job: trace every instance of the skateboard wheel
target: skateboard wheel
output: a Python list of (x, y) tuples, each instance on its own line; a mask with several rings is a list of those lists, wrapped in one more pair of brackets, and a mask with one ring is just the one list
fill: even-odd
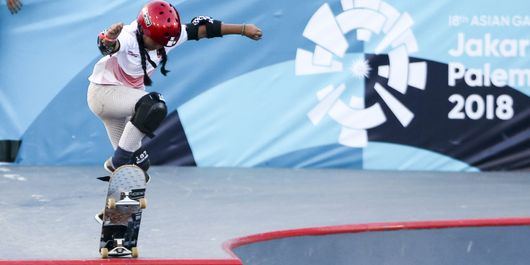
[(107, 206), (109, 209), (113, 209), (116, 208), (116, 202), (114, 198), (109, 198), (107, 201)]
[(134, 258), (137, 258), (139, 256), (139, 252), (137, 247), (133, 247), (131, 250), (132, 254), (131, 252), (131, 256)]
[(147, 202), (145, 198), (141, 198), (139, 199), (140, 207), (141, 209), (145, 209), (147, 206)]
[(106, 248), (101, 248), (100, 251), (101, 256), (103, 259), (107, 259), (109, 254), (109, 250)]

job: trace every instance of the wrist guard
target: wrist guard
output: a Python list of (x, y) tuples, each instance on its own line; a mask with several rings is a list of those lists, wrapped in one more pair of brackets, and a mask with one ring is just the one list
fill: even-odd
[[(112, 54), (116, 52), (116, 45), (117, 39), (112, 39), (107, 37), (106, 35), (106, 31), (104, 31), (99, 34), (99, 36), (98, 34), (97, 41), (98, 48), (103, 56)], [(114, 43), (114, 45), (110, 47), (104, 45), (103, 40), (106, 40)]]
[(186, 24), (186, 29), (188, 36), (188, 40), (199, 40), (198, 32), (200, 25), (205, 25), (206, 27), (207, 38), (222, 37), (221, 26), (222, 22), (218, 20), (214, 20), (213, 18), (206, 16), (199, 16), (192, 19), (191, 23)]

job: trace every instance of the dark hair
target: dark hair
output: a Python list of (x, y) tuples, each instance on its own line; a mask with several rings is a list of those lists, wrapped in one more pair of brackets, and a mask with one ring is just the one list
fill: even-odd
[[(137, 41), (139, 46), (139, 50), (141, 59), (141, 63), (144, 74), (144, 85), (149, 87), (152, 83), (152, 81), (148, 75), (146, 70), (147, 66), (146, 65), (146, 61), (147, 61), (155, 68), (157, 68), (157, 65), (151, 59), (148, 53), (145, 49), (145, 45), (143, 39), (143, 33), (140, 27), (137, 28), (136, 35)], [(169, 71), (165, 68), (167, 60), (167, 55), (165, 49), (166, 48), (162, 48), (157, 50), (157, 52), (162, 56), (161, 65), (162, 63), (161, 72), (165, 77)]]
[(165, 77), (169, 71), (170, 73), (170, 71), (165, 68), (167, 60), (167, 55), (165, 49), (166, 48), (162, 48), (157, 51), (161, 54), (162, 58), (161, 62), (162, 66), (161, 68), (161, 72)]

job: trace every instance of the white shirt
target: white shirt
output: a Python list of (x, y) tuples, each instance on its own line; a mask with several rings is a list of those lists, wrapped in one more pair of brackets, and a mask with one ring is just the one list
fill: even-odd
[[(136, 37), (137, 23), (138, 22), (134, 21), (130, 24), (124, 26), (118, 38), (120, 45), (119, 51), (111, 55), (105, 56), (98, 61), (94, 67), (92, 75), (88, 78), (90, 82), (103, 85), (117, 85), (140, 89), (144, 89), (143, 77), (144, 73), (141, 64), (141, 60), (140, 53)], [(181, 25), (181, 35), (176, 45), (172, 47), (164, 47), (167, 53), (184, 42), (188, 39), (185, 25)], [(162, 58), (157, 55), (157, 50), (148, 51), (151, 60), (158, 65)], [(149, 75), (155, 70), (146, 59), (147, 72)]]

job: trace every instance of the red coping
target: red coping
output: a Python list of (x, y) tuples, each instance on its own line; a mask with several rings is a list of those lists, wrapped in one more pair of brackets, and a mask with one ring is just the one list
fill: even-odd
[(113, 259), (80, 260), (0, 260), (0, 264), (29, 265), (108, 265), (106, 264), (115, 265), (243, 265), (239, 259), (193, 259), (185, 260), (187, 259), (176, 260), (166, 259), (168, 260), (145, 259), (117, 258)]
[(397, 222), (387, 223), (355, 224), (351, 225), (332, 226), (309, 228), (298, 229), (272, 232), (259, 234), (238, 238), (228, 241), (223, 244), (224, 249), (235, 258), (237, 257), (232, 250), (241, 246), (259, 242), (272, 240), (291, 237), (310, 236), (317, 236), (347, 233), (375, 232), (380, 231), (405, 230), (435, 229), (467, 227), (506, 226), (525, 226), (530, 225), (530, 217), (524, 217), (520, 218), (483, 219), (452, 220), (432, 221)]

